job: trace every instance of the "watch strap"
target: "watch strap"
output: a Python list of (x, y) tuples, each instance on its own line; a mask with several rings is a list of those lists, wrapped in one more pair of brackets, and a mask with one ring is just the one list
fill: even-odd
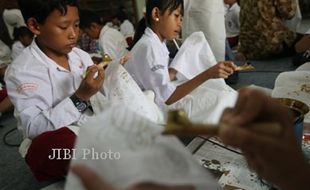
[(76, 96), (75, 92), (70, 98), (74, 105), (78, 110), (78, 111), (82, 113), (83, 112), (89, 107), (90, 103), (87, 101), (85, 101)]

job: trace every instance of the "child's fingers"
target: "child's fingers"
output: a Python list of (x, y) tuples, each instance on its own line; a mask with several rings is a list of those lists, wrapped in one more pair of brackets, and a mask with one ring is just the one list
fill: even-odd
[(232, 74), (233, 74), (233, 73), (235, 70), (232, 62), (220, 62), (218, 65), (219, 73), (225, 75), (221, 77), (226, 77)]
[(235, 63), (231, 61), (225, 61), (223, 62), (226, 67), (228, 67), (234, 71), (237, 69), (237, 65), (233, 64)]
[(224, 67), (223, 69), (220, 69), (219, 72), (219, 77), (222, 78), (226, 78), (224, 79), (228, 78), (229, 75), (231, 75), (230, 70), (227, 71)]
[(95, 65), (91, 65), (93, 66), (88, 67), (86, 73), (86, 77), (85, 78), (86, 80), (90, 80), (94, 78), (95, 73), (99, 72), (98, 71), (98, 67)]
[(128, 53), (120, 59), (120, 64), (123, 65), (133, 56), (129, 53)]
[(101, 67), (99, 67), (98, 70), (98, 74), (96, 78), (98, 80), (103, 80), (105, 77), (105, 73), (103, 68)]
[(219, 137), (222, 139), (224, 143), (232, 146), (237, 147), (244, 151), (249, 152), (252, 150), (256, 150), (257, 152), (262, 151), (266, 151), (266, 147), (269, 145), (275, 147), (280, 146), (282, 145), (278, 142), (284, 137), (277, 137), (260, 133), (253, 131), (252, 132), (250, 128), (244, 127), (233, 127), (229, 125), (225, 126), (221, 126), (219, 133)]
[(230, 75), (234, 73), (234, 72), (233, 68), (229, 67), (225, 67), (224, 70), (228, 75)]

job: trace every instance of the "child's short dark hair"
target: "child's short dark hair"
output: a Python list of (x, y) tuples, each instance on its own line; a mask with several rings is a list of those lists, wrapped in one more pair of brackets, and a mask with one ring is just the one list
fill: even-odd
[(35, 18), (37, 22), (43, 24), (48, 16), (49, 16), (49, 14), (55, 10), (59, 10), (62, 14), (66, 14), (67, 12), (67, 6), (73, 6), (78, 7), (77, 0), (18, 0), (18, 3), (25, 21), (27, 23), (28, 18)]
[(168, 9), (171, 13), (172, 12), (177, 9), (178, 9), (180, 5), (182, 9), (182, 14), (183, 16), (184, 6), (183, 0), (146, 0), (146, 21), (148, 26), (150, 26), (152, 21), (152, 10), (156, 7), (163, 13), (167, 11)]
[(129, 18), (126, 13), (122, 10), (118, 10), (120, 11), (113, 17), (116, 18), (122, 23), (124, 20), (130, 19)]
[(84, 10), (80, 10), (80, 28), (82, 29), (89, 28), (91, 24), (92, 23), (96, 23), (100, 25), (102, 25), (103, 24), (99, 15), (95, 12), (91, 10), (86, 10), (86, 9)]
[(14, 40), (18, 40), (20, 36), (21, 37), (28, 36), (32, 38), (34, 35), (27, 27), (23, 26), (22, 26), (18, 28), (14, 28), (13, 37), (14, 35)]

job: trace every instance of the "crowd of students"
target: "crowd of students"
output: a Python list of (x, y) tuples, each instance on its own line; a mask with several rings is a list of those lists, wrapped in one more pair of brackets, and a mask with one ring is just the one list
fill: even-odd
[[(134, 40), (132, 29), (124, 15), (116, 15), (117, 23), (120, 24), (121, 32), (104, 24), (100, 18), (95, 12), (88, 10), (79, 10), (77, 0), (57, 0), (53, 1), (35, 0), (19, 0), (19, 6), (28, 29), (24, 27), (17, 29), (15, 33), (15, 42), (13, 46), (12, 62), (6, 70), (5, 79), (6, 86), (10, 100), (15, 108), (14, 114), (25, 137), (33, 139), (25, 159), (37, 180), (47, 180), (63, 178), (69, 170), (69, 160), (49, 160), (48, 157), (55, 148), (65, 148), (72, 149), (78, 134), (76, 129), (95, 115), (89, 99), (98, 93), (105, 95), (103, 88), (105, 75), (103, 68), (95, 66), (89, 54), (76, 47), (80, 36), (81, 31), (97, 42), (101, 54), (107, 54), (114, 60), (119, 60), (128, 53), (128, 44), (133, 42), (130, 59), (124, 64), (125, 68), (142, 90), (152, 90), (155, 94), (155, 103), (164, 111), (171, 108), (186, 109), (188, 116), (194, 110), (201, 114), (207, 114), (212, 112), (213, 107), (207, 107), (207, 102), (213, 102), (217, 105), (221, 105), (223, 109), (235, 105), (235, 108), (225, 110), (221, 120), (240, 128), (223, 130), (220, 135), (224, 143), (235, 146), (243, 150), (250, 167), (256, 170), (258, 174), (285, 189), (306, 189), (307, 180), (305, 176), (309, 176), (310, 169), (296, 143), (291, 129), (292, 121), (290, 114), (282, 107), (260, 93), (246, 90), (240, 92), (237, 100), (238, 93), (232, 90), (220, 99), (219, 94), (225, 89), (209, 85), (208, 81), (222, 81), (236, 71), (237, 67), (233, 62), (224, 60), (223, 48), (226, 40), (218, 29), (225, 26), (224, 17), (224, 5), (217, 14), (221, 14), (221, 22), (215, 31), (210, 32), (212, 25), (198, 25), (204, 22), (197, 21), (197, 26), (184, 29), (188, 35), (193, 32), (199, 30), (205, 31), (206, 37), (210, 39), (211, 50), (215, 52), (215, 56), (209, 57), (211, 64), (194, 76), (182, 78), (181, 83), (175, 83), (183, 72), (177, 67), (169, 67), (169, 52), (165, 44), (167, 40), (173, 40), (181, 33), (183, 14), (188, 20), (205, 18), (189, 15), (202, 7), (222, 6), (224, 2), (203, 0), (199, 6), (195, 5), (198, 1), (168, 0), (146, 0), (146, 8), (145, 21), (138, 30), (143, 32)], [(245, 23), (241, 18), (238, 52), (247, 58), (260, 58), (275, 53), (282, 49), (277, 46), (287, 42), (289, 46), (295, 39), (294, 34), (286, 29), (287, 34), (276, 35), (268, 30), (273, 27), (262, 28), (268, 33), (265, 37), (282, 38), (265, 40), (256, 39), (253, 22), (261, 19), (243, 15), (252, 13), (250, 3), (258, 1), (240, 1), (241, 9), (240, 17), (251, 22)], [(283, 135), (277, 139), (248, 131), (244, 126), (257, 120), (277, 121), (283, 126)], [(78, 174), (89, 189), (114, 189), (106, 184), (93, 173), (82, 167), (74, 167), (73, 171)], [(233, 34), (228, 36), (231, 40), (231, 45), (236, 44), (237, 30), (238, 24), (227, 18), (226, 28), (234, 28)], [(309, 36), (304, 36), (302, 40), (296, 44), (296, 50), (303, 52), (309, 50)], [(290, 2), (291, 7), (279, 5), (283, 14), (290, 18), (294, 15), (294, 3)], [(237, 6), (237, 1), (225, 1), (229, 6), (227, 15), (237, 13), (232, 13)], [(227, 94), (233, 94), (234, 98), (228, 103), (224, 101)], [(264, 10), (270, 10), (264, 8), (265, 4), (259, 4), (253, 8)], [(284, 29), (277, 19), (273, 19), (281, 29)], [(99, 181), (90, 182), (89, 176)], [(263, 1), (268, 8), (270, 1)], [(201, 15), (208, 13), (216, 14), (205, 10)], [(282, 155), (290, 155), (287, 159), (283, 159)], [(210, 18), (220, 18), (211, 14)], [(243, 35), (244, 31), (248, 31), (247, 35)], [(181, 64), (191, 64), (189, 61)], [(291, 165), (292, 159), (295, 165)], [(269, 44), (274, 41), (278, 43)], [(266, 25), (259, 22), (262, 26)]]

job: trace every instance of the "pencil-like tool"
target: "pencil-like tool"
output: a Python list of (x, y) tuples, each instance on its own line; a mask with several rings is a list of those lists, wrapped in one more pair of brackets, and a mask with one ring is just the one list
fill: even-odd
[(180, 49), (180, 47), (174, 38), (173, 41), (175, 45), (178, 50)]
[[(185, 112), (181, 110), (177, 110), (173, 111), (168, 112), (168, 119), (166, 127), (163, 133), (163, 134), (167, 135), (186, 136), (194, 136), (203, 135), (214, 136), (218, 136), (219, 132), (220, 129), (224, 127), (233, 127), (235, 126), (230, 126), (224, 123), (216, 124), (217, 125), (209, 124), (195, 124), (190, 121), (187, 117)], [(252, 124), (248, 126), (249, 129), (257, 132), (275, 136), (280, 136), (282, 132), (282, 130), (281, 126), (277, 123), (258, 123), (256, 124)]]
[(246, 63), (242, 65), (237, 67), (236, 71), (248, 71), (253, 70), (256, 68), (253, 66), (252, 65), (250, 62), (246, 62)]
[[(104, 68), (109, 64), (113, 61), (112, 60), (111, 58), (108, 54), (104, 54), (103, 59), (102, 57), (102, 61), (97, 64), (96, 63), (97, 67), (100, 67)], [(83, 73), (82, 78), (84, 79), (86, 77), (87, 73), (87, 71)]]

